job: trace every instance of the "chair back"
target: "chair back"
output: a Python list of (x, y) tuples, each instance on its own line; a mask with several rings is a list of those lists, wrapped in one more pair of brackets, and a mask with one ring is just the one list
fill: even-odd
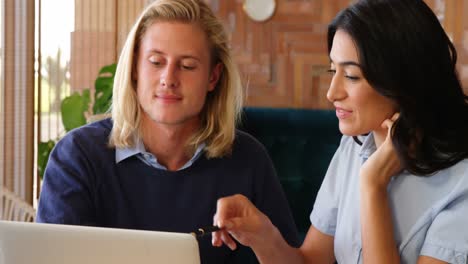
[(25, 222), (34, 222), (36, 213), (34, 208), (28, 203), (12, 192), (3, 186), (2, 185), (0, 195), (0, 201), (1, 205), (0, 208), (0, 220), (16, 221)]
[(238, 128), (249, 133), (260, 141), (266, 148), (272, 160), (290, 205), (300, 236), (304, 238), (310, 226), (309, 216), (311, 212), (318, 192), (331, 160), (340, 142), (342, 135), (339, 130), (338, 121), (334, 110), (306, 109), (269, 108), (255, 107), (245, 107), (243, 113), (242, 122)]

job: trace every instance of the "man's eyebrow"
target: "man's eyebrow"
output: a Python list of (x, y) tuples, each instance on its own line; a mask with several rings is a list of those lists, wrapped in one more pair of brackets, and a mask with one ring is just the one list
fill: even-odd
[[(183, 55), (180, 57), (184, 59), (186, 58), (193, 59), (199, 61), (200, 61), (200, 58), (196, 56), (192, 55)], [(155, 49), (152, 49), (148, 50), (152, 53), (153, 53), (161, 55), (166, 55), (165, 53), (159, 50)]]

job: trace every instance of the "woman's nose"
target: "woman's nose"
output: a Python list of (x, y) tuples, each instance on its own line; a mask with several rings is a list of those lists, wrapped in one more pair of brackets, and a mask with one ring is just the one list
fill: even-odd
[(334, 74), (331, 81), (330, 86), (327, 92), (326, 96), (329, 101), (332, 102), (342, 99), (346, 96), (346, 92), (344, 90), (343, 83), (342, 81), (337, 74)]

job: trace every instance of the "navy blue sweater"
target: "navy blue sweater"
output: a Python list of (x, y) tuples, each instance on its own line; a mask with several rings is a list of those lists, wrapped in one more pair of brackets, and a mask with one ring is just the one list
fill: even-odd
[[(115, 160), (115, 150), (107, 145), (112, 123), (110, 119), (105, 119), (71, 131), (58, 143), (52, 152), (45, 173), (37, 215), (38, 222), (147, 230), (178, 232), (191, 232), (200, 227), (211, 225), (218, 198), (238, 193), (245, 195), (262, 211), (267, 215), (291, 245), (298, 246), (298, 236), (289, 206), (276, 175), (271, 161), (264, 147), (251, 136), (237, 130), (232, 155), (222, 158), (206, 159), (203, 155), (191, 166), (180, 171), (165, 171), (147, 165), (135, 156), (125, 159), (117, 164)], [(248, 255), (254, 256), (251, 250), (244, 247), (232, 252), (225, 246), (218, 248), (211, 246), (211, 235), (199, 240), (200, 254), (202, 263), (238, 263)]]

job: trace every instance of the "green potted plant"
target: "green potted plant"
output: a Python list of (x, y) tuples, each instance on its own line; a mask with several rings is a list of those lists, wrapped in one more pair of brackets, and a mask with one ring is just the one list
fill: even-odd
[[(85, 125), (92, 116), (103, 114), (109, 110), (111, 105), (113, 82), (116, 69), (116, 64), (112, 64), (103, 67), (99, 72), (97, 79), (95, 81), (94, 102), (91, 108), (91, 104), (90, 89), (84, 89), (81, 93), (75, 92), (71, 95), (63, 99), (61, 103), (61, 113), (63, 126), (66, 133), (75, 128)], [(37, 161), (38, 173), (41, 179), (43, 177), (50, 153), (59, 139), (54, 140), (50, 140), (46, 142), (40, 142), (38, 145), (38, 159)]]

